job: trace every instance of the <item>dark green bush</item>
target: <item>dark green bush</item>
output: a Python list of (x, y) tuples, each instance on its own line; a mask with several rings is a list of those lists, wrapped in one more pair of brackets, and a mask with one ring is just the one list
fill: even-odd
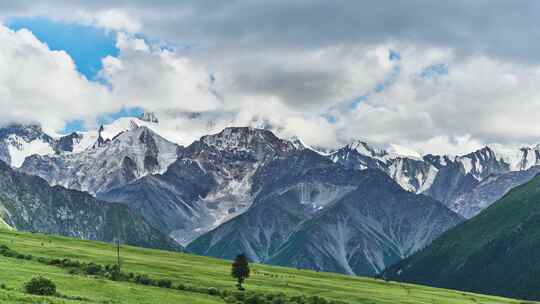
[(50, 263), (49, 259), (48, 259), (44, 257), (38, 257), (37, 260), (39, 263), (45, 264), (49, 264)]
[(111, 271), (107, 272), (105, 276), (111, 280), (114, 281), (127, 281), (128, 279), (127, 275), (124, 273), (118, 270), (109, 270)]
[(312, 304), (328, 304), (328, 301), (324, 298), (317, 296), (312, 296), (307, 299), (307, 303)]
[(208, 294), (214, 296), (219, 295), (219, 291), (218, 289), (213, 287), (209, 287), (207, 290)]
[(37, 295), (51, 296), (56, 294), (56, 287), (55, 283), (48, 279), (43, 277), (36, 277), (34, 278), (33, 278), (28, 282), (24, 285), (24, 289), (27, 293)]
[(87, 264), (84, 270), (87, 275), (97, 275), (103, 272), (103, 269), (101, 265), (93, 263), (88, 263), (90, 264)]
[(246, 298), (244, 302), (244, 303), (249, 304), (267, 304), (267, 302), (265, 298), (262, 295), (258, 294), (254, 293), (256, 294), (249, 294)]
[(135, 282), (139, 284), (146, 285), (153, 285), (153, 280), (148, 277), (149, 276), (142, 274), (144, 275), (139, 274), (135, 276)]
[(81, 267), (81, 263), (80, 262), (76, 260), (73, 260), (66, 258), (61, 261), (61, 266), (64, 267), (70, 267), (77, 268)]
[(283, 297), (279, 296), (274, 298), (273, 298), (271, 302), (269, 303), (276, 304), (286, 304), (287, 302), (287, 300)]
[(183, 291), (187, 289), (187, 287), (183, 284), (179, 284), (177, 287), (178, 290), (182, 290)]
[(167, 279), (159, 279), (157, 282), (157, 286), (163, 288), (171, 288), (172, 286), (172, 281)]

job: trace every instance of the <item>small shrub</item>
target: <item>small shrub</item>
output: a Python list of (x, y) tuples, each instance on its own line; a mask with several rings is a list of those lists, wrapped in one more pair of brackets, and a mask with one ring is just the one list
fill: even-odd
[(293, 296), (290, 298), (290, 302), (295, 303), (302, 304), (306, 303), (306, 299), (304, 295), (299, 295), (297, 296)]
[(81, 267), (81, 265), (79, 261), (75, 260), (72, 260), (67, 258), (62, 260), (61, 265), (63, 267), (70, 267), (77, 268)]
[(213, 287), (209, 287), (207, 290), (208, 294), (214, 296), (215, 296), (219, 295), (219, 291), (218, 289)]
[(178, 290), (184, 291), (188, 288), (183, 284), (179, 284), (177, 287)]
[(171, 288), (172, 286), (172, 281), (168, 279), (161, 279), (157, 281), (157, 286), (163, 288)]
[(135, 278), (135, 282), (138, 284), (147, 285), (152, 285), (153, 281), (153, 280), (148, 277), (149, 276), (143, 275), (138, 274)]
[(71, 269), (67, 272), (71, 275), (76, 275), (80, 274), (80, 271), (77, 269)]
[(307, 299), (307, 303), (312, 304), (328, 304), (328, 301), (324, 298), (317, 296), (312, 296)]
[(24, 289), (27, 293), (37, 295), (49, 296), (57, 294), (56, 293), (56, 287), (55, 283), (48, 279), (43, 277), (37, 277), (33, 278), (28, 282), (24, 285)]
[(267, 303), (265, 299), (259, 294), (258, 294), (254, 293), (256, 294), (251, 294), (246, 297), (245, 303), (248, 304), (265, 304)]
[(97, 275), (101, 273), (102, 273), (103, 270), (101, 265), (96, 264), (92, 263), (90, 263), (86, 265), (85, 269), (85, 273), (88, 275)]
[(37, 260), (40, 263), (45, 264), (49, 264), (49, 260), (47, 258), (43, 257), (38, 257)]
[(272, 299), (271, 303), (274, 304), (286, 304), (286, 299), (280, 296), (278, 297), (276, 297)]
[(61, 265), (62, 261), (59, 259), (53, 259), (49, 260), (49, 265)]

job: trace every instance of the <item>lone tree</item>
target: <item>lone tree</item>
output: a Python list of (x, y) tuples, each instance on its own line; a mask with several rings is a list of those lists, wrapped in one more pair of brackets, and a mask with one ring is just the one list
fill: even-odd
[(231, 273), (232, 277), (236, 278), (238, 283), (236, 285), (240, 291), (245, 289), (242, 286), (243, 282), (244, 284), (245, 279), (249, 278), (250, 272), (249, 263), (247, 257), (243, 254), (239, 254), (235, 259), (232, 265), (232, 269)]

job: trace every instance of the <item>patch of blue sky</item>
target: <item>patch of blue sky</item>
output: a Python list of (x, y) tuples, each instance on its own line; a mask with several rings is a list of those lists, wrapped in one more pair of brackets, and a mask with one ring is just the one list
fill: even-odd
[(123, 108), (119, 111), (102, 115), (98, 117), (97, 121), (99, 125), (103, 124), (107, 124), (112, 122), (120, 118), (125, 117), (137, 117), (141, 116), (144, 112), (144, 109), (139, 107), (126, 107), (124, 108)]
[[(379, 93), (383, 91), (394, 84), (398, 80), (401, 70), (400, 64), (395, 64), (392, 69), (390, 73), (380, 82), (375, 85), (370, 91), (351, 100), (345, 101), (331, 108), (325, 113), (320, 116), (324, 117), (329, 123), (335, 124), (339, 119), (339, 114), (349, 113), (355, 110), (360, 105), (367, 100), (373, 95)], [(401, 54), (398, 52), (391, 49), (388, 50), (389, 54), (388, 61), (397, 62), (401, 60)]]
[(64, 50), (70, 55), (76, 66), (78, 71), (90, 80), (96, 80), (96, 76), (102, 67), (102, 59), (108, 55), (117, 56), (119, 51), (116, 47), (116, 33), (104, 29), (86, 25), (56, 21), (40, 17), (33, 17), (31, 18), (12, 18), (7, 20), (6, 25), (13, 30), (18, 30), (24, 28), (29, 30), (41, 41), (46, 43), (51, 50)]
[(389, 49), (389, 55), (388, 57), (389, 61), (397, 61), (401, 60), (401, 54), (395, 50)]
[[(39, 40), (47, 44), (51, 50), (62, 50), (69, 54), (73, 60), (78, 71), (91, 81), (98, 81), (97, 76), (102, 67), (102, 59), (107, 56), (118, 56), (119, 51), (116, 47), (116, 32), (104, 30), (106, 29), (85, 25), (55, 21), (40, 17), (34, 17), (30, 18), (12, 18), (7, 20), (6, 25), (13, 30), (19, 30), (25, 28), (32, 32)], [(106, 124), (122, 117), (135, 117), (139, 116), (143, 113), (143, 109), (138, 107), (132, 107), (130, 108), (124, 108), (118, 111), (101, 115), (96, 120), (96, 125)], [(64, 128), (59, 132), (62, 134), (68, 134), (73, 132), (86, 130), (84, 119), (75, 119), (66, 122)], [(140, 38), (145, 39), (142, 35)]]
[(335, 115), (327, 113), (321, 115), (323, 116), (321, 117), (325, 118), (328, 123), (335, 124), (338, 122), (338, 117)]
[(434, 64), (427, 67), (420, 71), (418, 75), (423, 78), (435, 78), (433, 77), (448, 75), (449, 71), (449, 67), (448, 64), (444, 63), (439, 63), (441, 64)]

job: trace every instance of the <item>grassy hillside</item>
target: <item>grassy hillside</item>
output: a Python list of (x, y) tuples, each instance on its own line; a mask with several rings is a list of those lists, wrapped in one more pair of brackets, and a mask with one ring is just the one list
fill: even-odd
[(529, 299), (540, 299), (540, 228), (540, 176), (537, 176), (527, 184), (517, 187), (477, 216), (450, 230), (425, 249), (389, 268), (385, 273), (387, 277), (402, 281), (491, 294)]
[[(115, 282), (107, 279), (70, 273), (67, 269), (40, 263), (38, 257), (75, 259), (80, 261), (104, 264), (114, 264), (116, 257), (115, 247), (105, 243), (82, 241), (68, 238), (24, 233), (0, 229), (0, 245), (5, 245), (16, 252), (33, 255), (31, 260), (0, 256), (0, 286), (0, 303), (47, 303), (51, 304), (64, 303), (150, 303), (154, 304), (179, 303), (208, 304), (225, 302), (222, 298), (204, 293), (139, 285), (127, 282)], [(247, 282), (246, 287), (248, 291), (276, 293), (315, 295), (352, 304), (363, 303), (377, 304), (416, 303), (456, 304), (467, 303), (523, 303), (519, 301), (426, 287), (325, 273), (259, 265), (252, 265), (252, 276)], [(230, 262), (228, 261), (177, 253), (131, 247), (122, 247), (123, 271), (142, 273), (152, 278), (166, 278), (172, 280), (174, 286), (181, 284), (203, 288), (213, 287), (222, 290), (234, 290), (234, 283), (230, 276)], [(65, 298), (29, 296), (22, 291), (22, 284), (37, 275), (42, 275), (53, 280), (58, 286), (58, 290)]]

